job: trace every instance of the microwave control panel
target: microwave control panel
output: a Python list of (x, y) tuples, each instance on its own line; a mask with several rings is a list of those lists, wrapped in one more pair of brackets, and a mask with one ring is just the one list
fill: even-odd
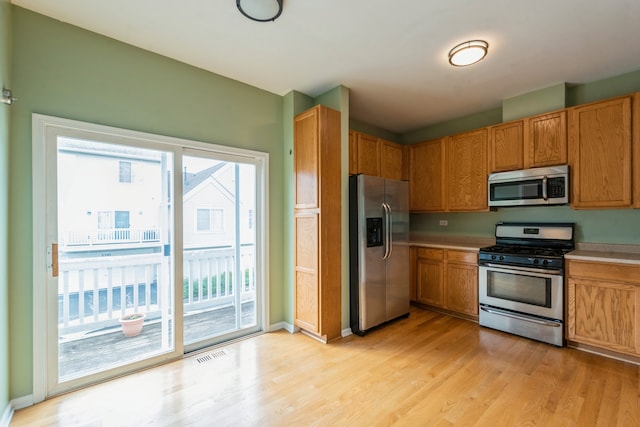
[(565, 179), (562, 177), (558, 177), (554, 178), (548, 178), (548, 198), (554, 198), (565, 197)]

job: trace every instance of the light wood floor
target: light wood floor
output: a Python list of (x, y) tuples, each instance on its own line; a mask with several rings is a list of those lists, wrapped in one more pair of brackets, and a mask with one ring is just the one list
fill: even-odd
[[(640, 426), (640, 367), (567, 348), (562, 349), (480, 327), (475, 323), (413, 308), (410, 316), (362, 337), (353, 336), (325, 345), (303, 335), (281, 331), (246, 340), (159, 367), (55, 398), (15, 413), (10, 426), (389, 426)], [(198, 364), (196, 357), (210, 360)]]

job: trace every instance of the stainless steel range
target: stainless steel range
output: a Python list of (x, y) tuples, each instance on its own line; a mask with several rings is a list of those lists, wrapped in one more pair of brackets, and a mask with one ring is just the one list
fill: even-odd
[(512, 333), (558, 346), (564, 346), (564, 254), (574, 249), (574, 223), (535, 223), (501, 222), (496, 225), (496, 245), (480, 249), (479, 254), (479, 321), (480, 325)]

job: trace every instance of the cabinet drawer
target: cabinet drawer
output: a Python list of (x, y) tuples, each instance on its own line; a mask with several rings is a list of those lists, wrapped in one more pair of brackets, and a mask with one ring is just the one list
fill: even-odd
[(640, 286), (640, 266), (623, 265), (611, 263), (596, 263), (576, 261), (570, 260), (568, 264), (568, 277), (584, 277), (594, 279), (599, 279), (613, 281), (634, 282)]
[(470, 264), (477, 264), (477, 253), (473, 252), (453, 250), (447, 250), (447, 260), (450, 262), (456, 262)]
[(444, 249), (427, 248), (423, 248), (419, 247), (417, 250), (417, 257), (422, 258), (434, 260), (444, 260)]

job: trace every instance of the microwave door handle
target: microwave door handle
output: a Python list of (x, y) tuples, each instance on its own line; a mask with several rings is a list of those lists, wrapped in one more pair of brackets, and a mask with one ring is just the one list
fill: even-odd
[(545, 175), (542, 180), (542, 196), (545, 201), (548, 200), (548, 179), (546, 175)]

